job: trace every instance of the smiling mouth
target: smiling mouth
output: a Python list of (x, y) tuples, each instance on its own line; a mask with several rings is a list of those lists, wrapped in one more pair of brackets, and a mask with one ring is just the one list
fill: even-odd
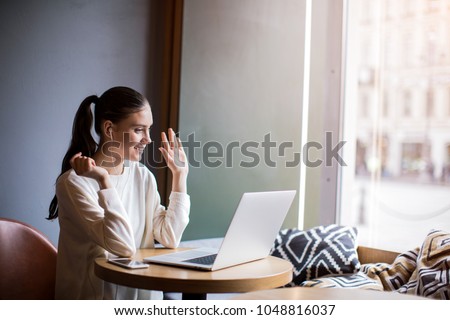
[(135, 149), (142, 153), (144, 151), (145, 147), (146, 146), (135, 146), (134, 149)]

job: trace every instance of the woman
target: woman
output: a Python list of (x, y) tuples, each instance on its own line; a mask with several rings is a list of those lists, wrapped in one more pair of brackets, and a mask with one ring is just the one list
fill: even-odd
[[(81, 103), (74, 120), (71, 144), (63, 160), (62, 171), (56, 183), (56, 195), (50, 206), (48, 219), (59, 218), (60, 232), (58, 247), (56, 290), (56, 299), (138, 299), (161, 298), (162, 293), (123, 287), (103, 281), (94, 275), (94, 262), (95, 258), (112, 256), (131, 257), (138, 248), (152, 248), (155, 240), (167, 247), (172, 248), (178, 246), (183, 232), (189, 220), (190, 199), (186, 192), (186, 181), (188, 173), (188, 164), (180, 141), (171, 128), (167, 135), (162, 132), (162, 143), (163, 147), (159, 148), (172, 174), (172, 191), (168, 208), (161, 206), (155, 179), (152, 173), (139, 162), (146, 146), (151, 143), (150, 130), (153, 123), (151, 110), (148, 102), (142, 95), (132, 89), (124, 87), (115, 87), (108, 90), (99, 97), (93, 95), (88, 97)], [(100, 139), (97, 145), (91, 134), (92, 124)]]

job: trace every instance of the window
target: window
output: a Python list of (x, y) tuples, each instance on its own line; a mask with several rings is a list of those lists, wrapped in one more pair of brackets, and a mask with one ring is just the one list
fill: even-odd
[[(372, 0), (370, 13), (364, 10), (364, 2), (359, 0), (348, 0), (346, 53), (352, 52), (352, 59), (345, 59), (345, 70), (356, 70), (356, 72), (345, 72), (344, 86), (345, 90), (343, 125), (344, 139), (354, 147), (347, 148), (348, 167), (341, 167), (339, 223), (358, 227), (360, 243), (400, 251), (412, 249), (419, 245), (430, 229), (436, 228), (450, 231), (450, 91), (442, 88), (450, 88), (450, 60), (443, 53), (450, 52), (450, 43), (440, 30), (449, 30), (450, 10), (442, 1), (434, 0), (406, 1), (409, 5), (403, 6), (401, 1)], [(352, 110), (356, 104), (357, 100), (361, 105), (355, 114)]]
[(439, 11), (440, 5), (441, 0), (426, 0), (425, 3), (425, 11), (430, 13)]
[(434, 94), (432, 89), (430, 89), (427, 91), (426, 98), (426, 105), (425, 103), (426, 112), (425, 116), (428, 118), (433, 117), (434, 113)]
[(447, 108), (447, 112), (446, 116), (449, 117), (450, 117), (450, 85), (447, 89), (447, 97), (446, 102)]
[(404, 92), (403, 99), (403, 107), (402, 105), (403, 114), (404, 118), (407, 118), (411, 116), (411, 110), (412, 106), (411, 105), (412, 101), (411, 92), (408, 90)]

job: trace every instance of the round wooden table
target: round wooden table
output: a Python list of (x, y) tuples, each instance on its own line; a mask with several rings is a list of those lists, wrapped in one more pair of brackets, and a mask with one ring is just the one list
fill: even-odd
[[(237, 293), (276, 288), (289, 283), (292, 279), (292, 267), (291, 262), (272, 256), (263, 259), (215, 271), (203, 271), (176, 267), (151, 264), (145, 269), (128, 269), (113, 265), (103, 258), (96, 259), (94, 269), (97, 276), (106, 281), (135, 288), (183, 293), (183, 299), (205, 299), (207, 293)], [(140, 249), (132, 259), (142, 261), (145, 257), (185, 250), (187, 248), (172, 249), (156, 249)]]
[(392, 292), (359, 289), (343, 288), (324, 288), (302, 287), (294, 287), (292, 288), (285, 288), (259, 291), (246, 293), (234, 296), (231, 300), (412, 300), (428, 300), (422, 297), (407, 294), (403, 294)]

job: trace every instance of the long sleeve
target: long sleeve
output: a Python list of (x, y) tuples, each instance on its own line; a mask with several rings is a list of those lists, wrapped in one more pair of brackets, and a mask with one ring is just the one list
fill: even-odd
[(144, 247), (153, 247), (153, 240), (157, 240), (159, 243), (168, 248), (175, 248), (179, 245), (183, 233), (189, 221), (190, 203), (190, 196), (184, 193), (172, 192), (169, 198), (170, 201), (167, 209), (161, 205), (161, 201), (160, 196), (157, 190), (156, 181), (153, 175), (150, 172), (150, 178), (148, 181), (148, 187), (146, 196), (147, 206), (147, 211), (152, 213), (147, 215), (147, 222)]
[[(93, 197), (94, 192), (87, 192), (86, 189), (92, 189), (92, 185), (86, 184), (83, 178), (74, 180), (65, 179), (57, 184), (57, 195), (60, 206), (70, 206), (73, 213), (70, 217), (60, 217), (60, 219), (69, 219), (81, 229), (77, 232), (85, 232), (91, 241), (102, 247), (107, 251), (115, 255), (128, 257), (135, 253), (135, 245), (132, 228), (131, 228), (127, 214), (117, 193), (116, 189), (113, 188), (96, 191), (99, 199)], [(60, 210), (64, 212), (68, 210)]]
[(154, 228), (154, 235), (155, 239), (167, 248), (175, 248), (179, 245), (183, 233), (189, 221), (190, 201), (190, 197), (184, 193), (172, 192), (169, 198), (170, 202), (166, 211), (162, 205), (155, 211), (155, 215), (153, 220)]

